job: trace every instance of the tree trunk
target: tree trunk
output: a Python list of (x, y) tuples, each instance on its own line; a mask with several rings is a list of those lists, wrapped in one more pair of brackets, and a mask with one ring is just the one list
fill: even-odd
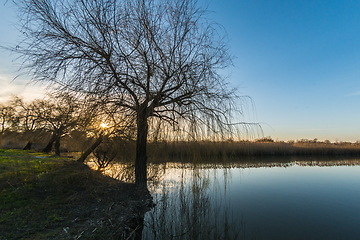
[(89, 147), (80, 157), (77, 161), (80, 162), (84, 162), (88, 155), (89, 155), (95, 150), (98, 145), (100, 145), (103, 140), (103, 135), (100, 135), (98, 139), (94, 142), (94, 144)]
[(56, 134), (55, 141), (55, 146), (54, 144), (55, 148), (55, 155), (60, 156), (60, 139), (61, 133), (60, 131)]
[(31, 145), (32, 145), (31, 141), (28, 141), (28, 142), (23, 149), (24, 150), (31, 150)]
[(56, 133), (54, 131), (50, 140), (46, 146), (42, 151), (43, 152), (48, 153), (52, 150), (52, 146), (54, 142), (56, 137)]
[(145, 110), (141, 111), (138, 112), (137, 123), (137, 133), (136, 148), (135, 171), (135, 184), (140, 187), (143, 188), (147, 188), (147, 149), (146, 151), (147, 144), (148, 124), (147, 122), (146, 107)]

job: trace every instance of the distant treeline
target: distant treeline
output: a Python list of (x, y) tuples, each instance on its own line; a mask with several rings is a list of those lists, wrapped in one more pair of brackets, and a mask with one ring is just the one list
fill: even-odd
[[(41, 151), (49, 142), (51, 138), (53, 133), (50, 131), (44, 130), (40, 130), (29, 132), (20, 132), (7, 130), (0, 134), (0, 148), (5, 149), (23, 149), (30, 139), (36, 138), (36, 141), (33, 142), (31, 149), (38, 151)], [(60, 148), (61, 152), (78, 152), (85, 151), (95, 138), (96, 137), (88, 137), (86, 131), (81, 131), (75, 130), (70, 133), (62, 138)]]
[(49, 152), (55, 147), (55, 154), (60, 155), (60, 152), (65, 152), (84, 151), (90, 147), (94, 139), (98, 139), (100, 135), (107, 135), (113, 138), (124, 138), (131, 139), (133, 132), (133, 118), (116, 111), (106, 104), (100, 104), (93, 99), (80, 97), (72, 93), (67, 93), (57, 94), (48, 94), (44, 99), (35, 99), (27, 103), (20, 97), (15, 96), (6, 103), (0, 103), (0, 148), (13, 148), (29, 150), (31, 149)]
[[(135, 159), (135, 139), (136, 131), (134, 127), (134, 119), (103, 105), (100, 110), (98, 103), (86, 100), (70, 94), (52, 95), (47, 98), (26, 103), (21, 98), (16, 97), (4, 104), (0, 104), (0, 148), (33, 149), (43, 151), (48, 148), (51, 152), (51, 145), (55, 144), (55, 152), (83, 152), (93, 144), (100, 134), (106, 135), (107, 140), (102, 143), (104, 149), (108, 145), (117, 152), (117, 158), (128, 161)], [(270, 136), (250, 141), (230, 140), (202, 140), (194, 141), (190, 137), (188, 141), (180, 137), (166, 137), (167, 129), (160, 129), (159, 125), (151, 124), (152, 132), (159, 133), (148, 137), (148, 156), (150, 160), (165, 160), (169, 158), (192, 159), (210, 158), (217, 159), (234, 159), (246, 156), (337, 156), (341, 155), (350, 156), (360, 156), (360, 143), (340, 142), (331, 143), (327, 140), (323, 141), (303, 139), (294, 141), (274, 141)], [(107, 128), (100, 130), (100, 123), (106, 123)]]
[[(295, 141), (274, 141), (269, 138), (264, 138), (251, 141), (189, 141), (166, 141), (152, 142), (148, 143), (149, 156), (150, 160), (173, 158), (190, 159), (212, 158), (221, 159), (233, 159), (246, 156), (337, 156), (341, 155), (348, 156), (360, 156), (360, 143), (342, 142), (318, 141), (317, 139), (311, 140), (303, 139)], [(62, 138), (61, 152), (80, 152), (85, 150), (95, 139), (87, 136), (85, 131), (83, 132), (76, 130)], [(13, 131), (5, 131), (0, 136), (0, 148), (17, 148), (21, 150), (29, 137), (21, 133)], [(119, 151), (119, 158), (126, 160), (130, 160), (134, 158), (135, 143), (134, 141), (117, 138), (114, 146)], [(33, 149), (40, 150), (46, 145), (51, 136), (51, 132), (46, 132), (42, 131), (38, 139), (37, 143), (33, 145)]]

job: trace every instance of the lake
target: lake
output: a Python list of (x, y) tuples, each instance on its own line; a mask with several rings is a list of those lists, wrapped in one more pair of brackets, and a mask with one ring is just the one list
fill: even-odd
[(263, 160), (261, 159), (243, 160), (220, 163), (209, 162), (193, 163), (180, 162), (154, 163), (149, 164), (149, 189), (153, 196), (156, 205), (150, 212), (146, 213), (144, 220), (145, 225), (142, 232), (142, 239), (360, 239), (360, 160), (339, 159), (323, 160), (325, 159), (272, 158)]

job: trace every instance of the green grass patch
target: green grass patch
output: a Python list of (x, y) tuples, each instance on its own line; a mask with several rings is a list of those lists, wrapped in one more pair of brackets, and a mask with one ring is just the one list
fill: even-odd
[(36, 233), (43, 232), (39, 237), (49, 236), (50, 231), (46, 231), (49, 227), (53, 230), (61, 227), (59, 219), (63, 219), (60, 215), (59, 209), (54, 208), (54, 202), (47, 196), (46, 191), (41, 193), (39, 190), (43, 184), (42, 179), (45, 174), (61, 167), (67, 163), (66, 159), (52, 156), (48, 154), (39, 153), (31, 151), (13, 150), (7, 150), (1, 149), (0, 152), (0, 222), (1, 228), (0, 235), (0, 239), (6, 239), (27, 238), (36, 239)]
[(2, 149), (0, 152), (0, 188), (13, 188), (22, 185), (22, 186), (32, 184), (36, 182), (39, 178), (41, 174), (51, 171), (55, 168), (60, 166), (64, 164), (65, 159), (63, 158), (55, 157), (48, 154), (39, 153), (30, 151), (16, 150), (6, 150)]
[(126, 224), (129, 216), (134, 216), (134, 209), (139, 212), (138, 204), (144, 204), (145, 200), (149, 198), (149, 193), (136, 190), (134, 185), (120, 182), (103, 175), (99, 172), (92, 170), (88, 167), (69, 158), (62, 158), (46, 154), (31, 151), (15, 150), (0, 150), (0, 239), (119, 239), (119, 236), (124, 236), (124, 229), (130, 229)]

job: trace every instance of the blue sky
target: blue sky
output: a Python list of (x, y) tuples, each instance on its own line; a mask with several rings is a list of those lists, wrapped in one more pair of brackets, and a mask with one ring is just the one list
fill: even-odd
[(280, 140), (308, 138), (328, 139), (332, 141), (360, 141), (360, 1), (275, 1), (256, 0), (248, 1), (222, 1), (212, 0), (209, 5), (209, 10), (214, 11), (212, 18), (223, 25), (229, 36), (231, 49), (236, 57), (230, 80), (233, 84), (237, 85), (242, 93), (251, 96), (255, 104), (257, 116), (256, 121), (263, 122), (264, 134)]
[[(40, 85), (29, 84), (29, 77), (24, 76), (20, 77), (13, 81), (13, 80), (18, 74), (17, 70), (20, 63), (19, 61), (16, 61), (16, 56), (7, 51), (0, 49), (0, 102), (3, 102), (9, 99), (13, 95), (20, 95), (27, 99), (31, 99), (35, 98), (40, 97), (44, 90)], [(12, 5), (10, 0), (1, 0), (0, 7), (0, 45), (4, 46), (8, 46), (12, 45), (17, 42), (20, 38), (20, 33), (15, 26), (17, 22), (17, 17), (14, 6)]]
[[(211, 13), (209, 17), (223, 26), (227, 31), (230, 49), (235, 58), (235, 66), (230, 69), (231, 74), (229, 80), (231, 84), (238, 87), (241, 94), (251, 96), (255, 106), (255, 116), (251, 109), (244, 120), (261, 122), (265, 135), (280, 140), (299, 139), (303, 138), (336, 141), (356, 141), (360, 139), (360, 1), (334, 1), (306, 0), (300, 1), (272, 0), (249, 0), (245, 1), (225, 0), (200, 0), (201, 3), (206, 2)], [(12, 94), (24, 94), (29, 97), (34, 96), (43, 91), (36, 86), (31, 85), (24, 88), (27, 79), (23, 77), (11, 83), (12, 76), (16, 75), (13, 58), (8, 52), (0, 51), (0, 100)], [(18, 33), (14, 31), (15, 14), (9, 2), (0, 6), (0, 44), (15, 41)]]

